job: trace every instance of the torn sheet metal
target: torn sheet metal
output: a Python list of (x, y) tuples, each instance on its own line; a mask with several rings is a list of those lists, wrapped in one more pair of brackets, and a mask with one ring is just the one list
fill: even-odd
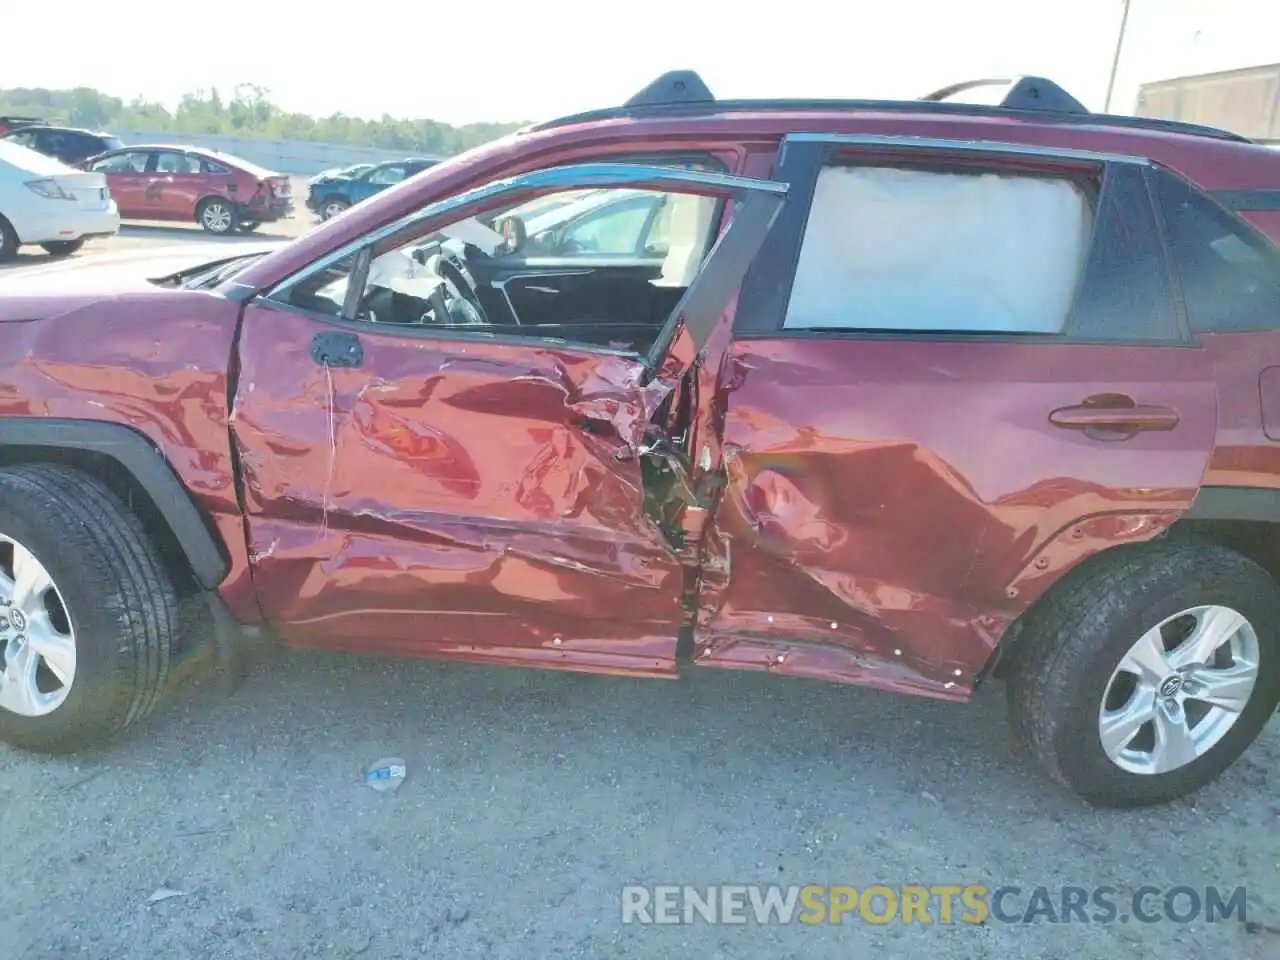
[[(743, 665), (945, 696), (966, 695), (1006, 626), (1065, 570), (1104, 547), (1152, 538), (1187, 509), (1198, 488), (1215, 439), (1214, 388), (1194, 351), (1004, 343), (779, 339), (734, 343), (724, 431), (726, 491), (704, 545), (695, 663)], [(1178, 431), (1147, 433), (1108, 447), (1048, 423), (1048, 412), (1096, 393), (1121, 392), (1141, 397), (1152, 393), (1184, 414)], [(857, 657), (808, 654), (775, 659), (790, 644), (840, 648)], [(1072, 350), (1071, 370), (1089, 371), (1090, 383), (1064, 378), (1058, 349)]]
[(659, 528), (645, 511), (644, 481), (637, 449), (668, 384), (639, 385), (639, 364), (630, 358), (522, 344), (415, 338), (392, 331), (361, 332), (362, 367), (332, 368), (315, 365), (306, 348), (315, 325), (305, 318), (247, 308), (232, 428), (241, 460), (256, 578), (264, 607), (285, 632), (314, 643), (502, 657), (501, 650), (549, 650), (548, 656), (662, 673), (670, 669), (681, 621), (682, 568)]

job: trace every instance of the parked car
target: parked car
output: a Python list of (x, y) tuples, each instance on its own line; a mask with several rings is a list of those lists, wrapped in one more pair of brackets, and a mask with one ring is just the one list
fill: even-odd
[[(716, 101), (695, 73), (664, 75), (625, 105), (537, 125), (426, 173), (270, 253), (88, 281), (90, 260), (57, 274), (0, 280), (0, 352), (0, 592), (4, 597), (0, 738), (29, 749), (70, 750), (114, 735), (152, 710), (176, 662), (198, 657), (197, 606), (206, 604), (217, 660), (237, 676), (256, 636), (291, 644), (662, 678), (699, 666), (754, 670), (962, 701), (993, 677), (1005, 681), (1017, 737), (1050, 774), (1093, 804), (1131, 806), (1181, 797), (1215, 778), (1247, 749), (1280, 702), (1280, 466), (1274, 452), (1280, 417), (1280, 156), (1225, 132), (1173, 122), (1091, 114), (1049, 80), (1021, 78), (991, 107), (944, 101)], [(544, 256), (529, 226), (559, 196), (561, 212), (611, 190), (616, 216)], [(664, 197), (660, 212), (629, 203), (637, 191)]]
[(419, 158), (408, 158), (377, 164), (363, 170), (354, 168), (313, 179), (310, 184), (306, 203), (309, 210), (326, 220), (394, 185), (438, 163), (437, 159)]
[(87, 239), (113, 235), (119, 231), (119, 216), (102, 175), (75, 170), (54, 159), (7, 140), (0, 139), (0, 262), (13, 260), (22, 245), (39, 245), (52, 255), (65, 256), (77, 252)]
[(373, 168), (376, 164), (372, 163), (357, 163), (345, 166), (328, 168), (310, 177), (308, 181), (309, 186), (320, 181), (337, 177), (353, 177)]
[(292, 190), (288, 176), (271, 171), (238, 157), (217, 151), (185, 146), (141, 145), (112, 150), (86, 160), (83, 168), (104, 174), (123, 219), (195, 221), (209, 233), (223, 235), (237, 231), (250, 232), (262, 224), (293, 216)]
[(2, 137), (19, 127), (32, 124), (42, 124), (46, 122), (41, 118), (24, 116), (8, 115), (0, 116), (0, 137)]
[(88, 158), (123, 146), (123, 141), (111, 134), (80, 129), (39, 123), (26, 123), (4, 134), (4, 138), (56, 159), (70, 166), (77, 166)]

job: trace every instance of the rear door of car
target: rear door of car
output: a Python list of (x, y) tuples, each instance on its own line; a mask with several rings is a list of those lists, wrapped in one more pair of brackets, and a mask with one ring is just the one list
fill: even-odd
[[(434, 204), (335, 250), (249, 299), (242, 317), (231, 428), (240, 462), (255, 583), (264, 611), (284, 637), (314, 644), (406, 651), (493, 662), (538, 662), (567, 668), (669, 674), (675, 667), (677, 634), (687, 619), (685, 562), (667, 520), (680, 512), (667, 496), (681, 461), (668, 453), (667, 410), (714, 330), (726, 329), (727, 309), (788, 191), (780, 183), (621, 163), (550, 168), (498, 180)], [(550, 192), (588, 189), (653, 189), (731, 209), (728, 225), (704, 257), (679, 302), (644, 353), (548, 337), (380, 320), (365, 310), (362, 281), (319, 312), (315, 295), (294, 296), (309, 283), (348, 283), (373, 269), (366, 250), (397, 257), (406, 233), (416, 236)]]
[[(986, 143), (885, 137), (804, 135), (786, 140), (771, 176), (791, 184), (792, 195), (742, 292), (730, 355), (722, 377), (724, 494), (706, 539), (695, 662), (857, 682), (947, 698), (967, 696), (1007, 625), (1064, 572), (1094, 551), (1155, 536), (1188, 510), (1205, 473), (1215, 441), (1217, 394), (1212, 363), (1188, 331), (1171, 279), (1149, 190), (1151, 167), (1142, 159)], [(722, 462), (709, 446), (703, 464)]]
[(200, 158), (182, 151), (174, 150), (156, 151), (148, 173), (147, 198), (151, 213), (156, 219), (187, 219), (193, 217), (197, 202), (206, 192), (208, 176), (204, 172)]

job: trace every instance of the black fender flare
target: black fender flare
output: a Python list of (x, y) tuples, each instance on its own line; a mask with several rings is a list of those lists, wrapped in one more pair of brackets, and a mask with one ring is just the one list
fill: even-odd
[[(1187, 510), (1179, 517), (1177, 521), (1229, 521), (1280, 524), (1280, 488), (1224, 485), (1208, 485), (1200, 488)], [(979, 673), (979, 683), (988, 676), (1000, 676), (1010, 652), (1020, 641), (1021, 618), (1017, 618), (999, 640), (987, 662)], [(1176, 522), (1163, 536), (1177, 536), (1180, 529)]]
[(114, 460), (146, 491), (183, 551), (198, 582), (207, 590), (216, 590), (229, 569), (229, 561), (195, 502), (165, 457), (145, 435), (126, 425), (104, 421), (0, 416), (0, 453), (7, 447), (88, 451)]
[(1215, 485), (1202, 487), (1186, 512), (1182, 516), (1182, 520), (1226, 520), (1280, 523), (1280, 489), (1240, 486), (1223, 486)]

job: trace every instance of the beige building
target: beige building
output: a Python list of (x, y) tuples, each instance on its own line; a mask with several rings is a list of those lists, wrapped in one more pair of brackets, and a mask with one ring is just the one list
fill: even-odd
[(1213, 126), (1257, 140), (1280, 142), (1280, 63), (1184, 77), (1142, 84), (1134, 113), (1139, 116), (1177, 120)]

